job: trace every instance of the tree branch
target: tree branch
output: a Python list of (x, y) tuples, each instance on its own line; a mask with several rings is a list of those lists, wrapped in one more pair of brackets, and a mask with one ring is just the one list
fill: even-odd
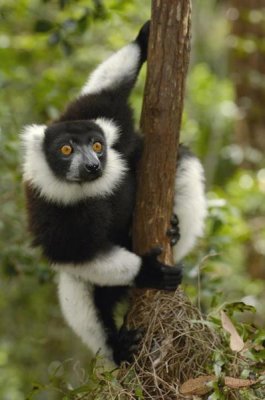
[(144, 133), (145, 141), (144, 149), (138, 172), (138, 189), (133, 231), (134, 250), (141, 255), (157, 245), (163, 246), (164, 251), (161, 257), (164, 262), (172, 265), (172, 253), (169, 240), (165, 234), (169, 227), (173, 206), (173, 200), (175, 181), (177, 153), (183, 104), (185, 81), (189, 61), (190, 39), (190, 21), (191, 9), (190, 2), (186, 0), (153, 0), (148, 55), (147, 75), (141, 120), (141, 128)]
[[(145, 136), (144, 149), (138, 172), (137, 200), (133, 230), (134, 251), (142, 255), (156, 245), (162, 245), (164, 249), (161, 260), (169, 265), (173, 263), (170, 242), (165, 233), (169, 227), (173, 205), (179, 136), (183, 107), (184, 91), (190, 51), (191, 4), (189, 0), (153, 0), (149, 43), (147, 77), (144, 97), (141, 126)], [(132, 375), (125, 364), (120, 370), (119, 379), (126, 384), (126, 380), (130, 375), (130, 384), (134, 391), (134, 384), (143, 390), (144, 398), (155, 400), (167, 400), (180, 398), (177, 393), (179, 384), (203, 370), (217, 341), (215, 334), (205, 324), (198, 309), (193, 306), (181, 290), (173, 292), (134, 289), (132, 295), (131, 307), (127, 317), (128, 328), (144, 327), (145, 335), (141, 344), (141, 350), (131, 367)]]

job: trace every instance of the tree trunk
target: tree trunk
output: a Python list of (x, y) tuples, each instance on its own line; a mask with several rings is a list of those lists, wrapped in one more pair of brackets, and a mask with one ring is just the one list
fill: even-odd
[(142, 255), (153, 247), (162, 245), (164, 249), (162, 260), (168, 264), (172, 263), (172, 254), (169, 240), (166, 236), (166, 232), (169, 227), (173, 206), (173, 200), (177, 154), (183, 104), (185, 80), (188, 66), (190, 50), (190, 17), (191, 9), (190, 2), (185, 0), (165, 1), (154, 0), (152, 4), (152, 16), (148, 56), (147, 75), (141, 120), (141, 128), (145, 138), (145, 145), (138, 172), (138, 188), (133, 233), (134, 251)]
[[(160, 259), (169, 265), (173, 263), (171, 247), (165, 231), (169, 228), (173, 207), (173, 197), (175, 184), (177, 153), (183, 105), (185, 82), (188, 67), (190, 46), (191, 4), (189, 0), (153, 0), (148, 56), (147, 75), (141, 121), (141, 126), (145, 139), (144, 149), (138, 172), (138, 182), (137, 201), (134, 219), (133, 232), (134, 251), (141, 255), (157, 245), (162, 246), (164, 250)], [(210, 348), (216, 340), (203, 322), (199, 328), (190, 322), (195, 319), (199, 321), (201, 317), (199, 312), (187, 299), (182, 291), (178, 289), (175, 293), (162, 291), (134, 289), (132, 296), (132, 304), (127, 320), (129, 327), (134, 328), (143, 327), (146, 333), (142, 343), (142, 349), (132, 368), (136, 376), (136, 384), (143, 389), (145, 399), (177, 399), (177, 390), (179, 382), (200, 373), (209, 355)], [(120, 372), (121, 381), (128, 376), (128, 369), (124, 365)]]

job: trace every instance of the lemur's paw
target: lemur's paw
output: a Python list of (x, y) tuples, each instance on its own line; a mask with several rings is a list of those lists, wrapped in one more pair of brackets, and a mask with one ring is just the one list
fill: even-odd
[(171, 227), (167, 230), (167, 234), (170, 238), (170, 242), (171, 246), (173, 246), (179, 241), (180, 237), (179, 219), (178, 218), (176, 214), (173, 214), (173, 215), (170, 221)]
[(119, 365), (123, 362), (127, 362), (131, 363), (134, 357), (133, 356), (137, 353), (139, 349), (139, 345), (142, 339), (143, 335), (143, 331), (140, 329), (129, 330), (124, 326), (122, 326), (118, 334), (117, 342), (113, 351), (113, 357), (116, 364)]
[(176, 290), (180, 283), (182, 282), (183, 272), (182, 264), (179, 264), (175, 266), (162, 265), (161, 268), (161, 280), (158, 288), (162, 290), (172, 291)]
[(175, 290), (182, 281), (182, 265), (180, 264), (176, 266), (171, 266), (161, 263), (157, 258), (163, 250), (159, 247), (153, 249), (142, 257), (142, 263), (141, 268), (135, 280), (136, 286), (144, 288), (152, 288), (160, 290)]
[(139, 45), (141, 49), (141, 56), (142, 62), (146, 61), (147, 57), (148, 45), (149, 36), (150, 28), (150, 20), (149, 20), (142, 26), (135, 40)]

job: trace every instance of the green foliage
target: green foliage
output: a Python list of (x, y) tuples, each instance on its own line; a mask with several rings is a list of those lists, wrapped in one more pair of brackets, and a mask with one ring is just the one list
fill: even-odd
[(213, 373), (220, 379), (213, 385), (214, 393), (207, 399), (227, 399), (232, 390), (224, 387), (224, 376), (235, 376), (242, 379), (249, 379), (257, 382), (256, 384), (248, 388), (239, 390), (239, 399), (263, 399), (265, 394), (265, 380), (264, 376), (265, 358), (265, 330), (262, 329), (258, 330), (248, 321), (249, 313), (256, 313), (255, 308), (240, 302), (226, 303), (222, 308), (230, 318), (235, 328), (245, 343), (243, 350), (238, 353), (231, 350), (229, 343), (229, 336), (222, 326), (220, 315), (216, 312), (210, 315), (209, 320), (219, 336), (222, 340), (220, 347), (214, 351), (212, 366), (208, 373)]
[[(21, 173), (22, 151), (19, 144), (19, 133), (25, 124), (47, 122), (57, 117), (69, 99), (74, 97), (86, 79), (89, 71), (110, 53), (132, 39), (143, 22), (149, 18), (150, 1), (93, 0), (0, 0), (0, 161), (1, 183), (0, 232), (0, 312), (1, 316), (0, 335), (0, 398), (16, 400), (28, 399), (77, 399), (89, 390), (91, 399), (96, 399), (110, 383), (117, 392), (121, 389), (114, 376), (90, 362), (88, 352), (71, 332), (62, 319), (57, 300), (55, 287), (50, 269), (37, 250), (31, 248), (27, 228)], [(206, 165), (209, 205), (209, 216), (206, 236), (187, 263), (185, 282), (187, 291), (211, 317), (211, 321), (217, 330), (222, 331), (217, 310), (224, 304), (245, 341), (253, 344), (247, 359), (251, 366), (242, 371), (242, 377), (248, 376), (253, 369), (257, 372), (264, 353), (260, 346), (264, 345), (264, 333), (262, 329), (253, 329), (253, 324), (264, 325), (264, 282), (249, 279), (246, 268), (245, 245), (254, 236), (257, 249), (265, 254), (265, 227), (257, 229), (248, 223), (248, 219), (264, 213), (265, 170), (261, 166), (257, 171), (237, 170), (242, 158), (241, 149), (233, 144), (233, 123), (238, 116), (234, 100), (233, 85), (229, 77), (223, 78), (226, 68), (224, 47), (227, 25), (215, 2), (210, 0), (197, 0), (194, 9), (194, 30), (193, 60), (187, 83), (187, 96), (182, 135), (182, 140), (191, 144)], [(140, 114), (144, 76), (142, 75), (132, 97), (137, 122)], [(226, 358), (216, 351), (213, 370), (220, 375), (225, 371), (230, 352), (227, 346)], [(256, 315), (242, 305), (241, 300), (257, 307)], [(138, 386), (135, 390), (135, 398), (144, 398)], [(222, 399), (217, 384), (213, 398)], [(254, 399), (242, 393), (242, 399)], [(247, 315), (247, 321), (242, 322), (242, 314)]]
[[(42, 259), (39, 251), (30, 247), (30, 238), (27, 232), (27, 226), (21, 172), (22, 150), (19, 143), (19, 134), (24, 125), (35, 122), (43, 123), (57, 117), (68, 101), (75, 96), (87, 78), (89, 71), (112, 51), (133, 39), (139, 27), (148, 17), (149, 3), (144, 4), (139, 0), (132, 6), (128, 1), (114, 1), (87, 0), (81, 1), (33, 0), (11, 1), (0, 1), (0, 155), (1, 187), (0, 227), (0, 311), (1, 315), (0, 334), (0, 399), (23, 400), (34, 383), (49, 380), (47, 366), (55, 359), (75, 358), (85, 365), (89, 359), (89, 353), (75, 337), (63, 321), (56, 296), (56, 287), (47, 262)], [(41, 395), (41, 399), (53, 399), (61, 397), (54, 392)], [(66, 382), (70, 381), (71, 371), (66, 369), (64, 376)], [(139, 84), (137, 91), (136, 103), (141, 104)], [(137, 12), (136, 5), (141, 6), (141, 15)]]
[(220, 149), (225, 149), (231, 142), (231, 133), (233, 129), (234, 120), (238, 113), (237, 108), (234, 102), (234, 91), (232, 81), (226, 78), (222, 78), (210, 69), (209, 65), (203, 63), (199, 63), (194, 66), (190, 72), (187, 87), (186, 113), (184, 116), (183, 133), (192, 143), (197, 153), (204, 161), (206, 172), (206, 179), (208, 187), (215, 183), (223, 183), (229, 175), (231, 177), (231, 169), (234, 169), (233, 162), (229, 157), (230, 153), (224, 151), (218, 154)]
[[(265, 394), (264, 360), (265, 358), (265, 330), (257, 330), (253, 325), (248, 322), (248, 313), (255, 313), (255, 308), (247, 305), (242, 302), (234, 302), (232, 303), (226, 303), (222, 308), (230, 318), (235, 329), (244, 341), (244, 348), (239, 353), (231, 350), (230, 346), (229, 335), (224, 329), (220, 316), (220, 309), (213, 312), (209, 315), (208, 321), (204, 321), (218, 334), (220, 341), (213, 354), (212, 360), (209, 360), (208, 374), (216, 376), (217, 380), (209, 385), (212, 389), (212, 393), (207, 398), (208, 400), (217, 399), (228, 400), (234, 391), (225, 385), (225, 377), (235, 376), (241, 379), (249, 379), (256, 382), (248, 388), (238, 390), (236, 398), (253, 400), (256, 399), (263, 399)], [(118, 398), (127, 399), (131, 398), (132, 392), (131, 382), (133, 373), (132, 369), (122, 383), (117, 380), (117, 370), (110, 370), (102, 367), (100, 358), (95, 358), (90, 363), (89, 367), (85, 370), (81, 368), (79, 363), (74, 363), (73, 360), (68, 360), (63, 363), (57, 361), (53, 361), (48, 368), (48, 382), (45, 384), (34, 384), (31, 392), (26, 400), (35, 400), (39, 394), (48, 393), (50, 397), (53, 393), (59, 393), (61, 399), (70, 400), (78, 400), (84, 394), (87, 400), (115, 399)], [(144, 398), (142, 388), (136, 385), (133, 390), (134, 398), (140, 400)], [(65, 370), (69, 370), (71, 377), (76, 376), (77, 381), (73, 386)]]

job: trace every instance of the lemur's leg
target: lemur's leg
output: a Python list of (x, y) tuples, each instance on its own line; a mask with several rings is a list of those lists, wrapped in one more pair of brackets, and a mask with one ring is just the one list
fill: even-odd
[(174, 259), (176, 263), (180, 260), (191, 250), (195, 243), (197, 238), (203, 234), (204, 222), (207, 212), (207, 208), (204, 184), (204, 173), (203, 168), (199, 160), (191, 153), (187, 147), (181, 145), (179, 149), (175, 191), (175, 202), (173, 211), (176, 215), (178, 219), (178, 227), (180, 235), (179, 239), (173, 249)]
[(133, 355), (137, 349), (143, 333), (139, 330), (129, 330), (123, 325), (118, 331), (114, 319), (115, 305), (123, 299), (127, 297), (128, 288), (123, 286), (101, 287), (95, 285), (94, 295), (94, 299), (97, 310), (101, 320), (104, 326), (104, 330), (107, 336), (107, 345), (112, 349), (113, 359), (118, 366), (123, 361), (132, 361)]
[(141, 67), (147, 56), (147, 50), (149, 31), (149, 22), (147, 22), (141, 29), (135, 41), (125, 46), (111, 56), (105, 61), (97, 67), (95, 71), (91, 75), (81, 91), (81, 95), (96, 94), (105, 91), (119, 91), (119, 95), (125, 93), (127, 97), (134, 84)]
[[(139, 340), (138, 332), (124, 330), (117, 332), (112, 315), (114, 306), (119, 299), (121, 292), (125, 290), (128, 285), (169, 290), (175, 290), (181, 281), (182, 273), (180, 267), (171, 267), (160, 263), (157, 259), (158, 251), (153, 251), (141, 257), (119, 246), (113, 246), (110, 250), (98, 255), (95, 259), (80, 265), (58, 264), (54, 266), (59, 272), (59, 297), (63, 313), (68, 323), (94, 353), (101, 348), (101, 354), (109, 358), (113, 357), (115, 362), (119, 363), (125, 359), (129, 360)], [(119, 284), (120, 288), (114, 288)], [(95, 288), (94, 285), (100, 286)]]
[(118, 365), (123, 361), (131, 361), (133, 355), (142, 336), (141, 332), (137, 330), (127, 330), (124, 326), (118, 331), (114, 321), (113, 314), (115, 305), (125, 294), (125, 288), (119, 287), (97, 287), (81, 280), (65, 272), (59, 272), (59, 278), (58, 291), (61, 308), (64, 316), (69, 325), (88, 347), (94, 356), (98, 351), (100, 355), (113, 361)]
[(68, 323), (74, 331), (95, 355), (97, 351), (100, 351), (100, 355), (110, 359), (112, 358), (112, 351), (107, 345), (107, 336), (97, 313), (94, 302), (94, 289), (92, 285), (64, 272), (60, 272), (59, 277), (58, 290), (59, 298), (63, 314)]

